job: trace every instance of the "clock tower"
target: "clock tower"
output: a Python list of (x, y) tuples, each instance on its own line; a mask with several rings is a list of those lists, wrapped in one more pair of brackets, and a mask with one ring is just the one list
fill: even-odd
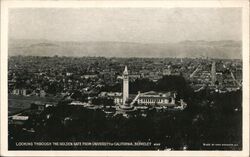
[(123, 105), (125, 105), (127, 100), (129, 97), (129, 80), (127, 67), (126, 65), (123, 73)]

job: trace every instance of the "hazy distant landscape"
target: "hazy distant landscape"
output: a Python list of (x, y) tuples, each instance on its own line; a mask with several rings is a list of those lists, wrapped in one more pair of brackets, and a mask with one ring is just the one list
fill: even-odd
[(241, 54), (242, 48), (241, 41), (228, 40), (214, 41), (206, 41), (202, 40), (192, 41), (187, 40), (175, 43), (144, 43), (122, 42), (86, 42), (54, 41), (39, 39), (32, 40), (30, 39), (9, 39), (9, 56), (21, 55), (30, 56), (52, 56), (56, 55), (61, 56), (73, 56), (77, 57), (86, 56), (95, 56), (118, 57), (160, 57), (158, 58), (167, 57), (175, 57), (179, 58), (188, 57), (192, 58), (201, 57), (217, 58), (234, 59), (241, 59)]

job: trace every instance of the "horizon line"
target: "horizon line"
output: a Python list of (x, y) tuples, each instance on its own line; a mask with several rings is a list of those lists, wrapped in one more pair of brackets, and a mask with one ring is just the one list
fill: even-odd
[(203, 57), (146, 57), (148, 56), (142, 57), (124, 57), (108, 56), (72, 56), (56, 55), (51, 56), (47, 55), (42, 56), (36, 55), (8, 55), (8, 59), (10, 57), (43, 57), (58, 58), (56, 57), (61, 58), (105, 58), (112, 59), (110, 58), (124, 59), (128, 59), (132, 58), (137, 59), (204, 59), (208, 60), (211, 59), (215, 59), (232, 60), (242, 60), (242, 58), (225, 58)]
[(8, 42), (12, 40), (34, 40), (39, 41), (39, 40), (43, 41), (60, 42), (69, 42), (82, 43), (87, 42), (85, 43), (89, 42), (93, 43), (97, 42), (95, 43), (102, 42), (109, 42), (126, 43), (143, 44), (165, 44), (186, 42), (214, 42), (225, 41), (229, 41), (242, 42), (242, 40), (225, 39), (221, 40), (191, 40), (185, 39), (187, 40), (182, 40), (173, 42), (169, 41), (170, 42), (142, 42), (136, 41), (138, 42), (128, 41), (112, 41), (106, 40), (94, 41), (88, 40), (90, 41), (78, 40), (80, 41), (74, 40), (55, 40), (40, 38), (35, 38), (37, 39), (31, 38), (8, 38)]

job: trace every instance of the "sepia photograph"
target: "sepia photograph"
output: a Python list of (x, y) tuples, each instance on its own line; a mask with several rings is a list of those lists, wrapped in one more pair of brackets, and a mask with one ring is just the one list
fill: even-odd
[(6, 144), (7, 151), (142, 151), (234, 151), (240, 152), (249, 148), (244, 147), (244, 135), (248, 134), (248, 126), (244, 127), (245, 121), (243, 111), (249, 116), (249, 82), (243, 76), (249, 75), (249, 52), (243, 52), (244, 47), (249, 48), (245, 41), (243, 25), (244, 21), (242, 7), (130, 7), (99, 7), (101, 6), (57, 7), (9, 7), (6, 12), (7, 17), (6, 66), (6, 104), (1, 100), (1, 104), (6, 105), (6, 111), (1, 107), (1, 112), (6, 112), (6, 117), (1, 114), (1, 119), (6, 118)]

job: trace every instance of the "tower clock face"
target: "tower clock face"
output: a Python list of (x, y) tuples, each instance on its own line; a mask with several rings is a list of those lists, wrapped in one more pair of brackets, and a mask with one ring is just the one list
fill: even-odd
[(128, 79), (128, 76), (126, 75), (124, 75), (124, 79)]

